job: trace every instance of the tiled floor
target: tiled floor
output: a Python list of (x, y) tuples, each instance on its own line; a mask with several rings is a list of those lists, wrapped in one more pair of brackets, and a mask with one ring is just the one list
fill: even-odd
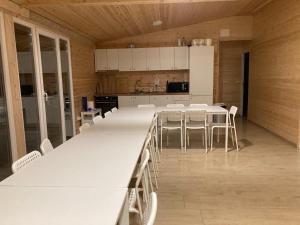
[(178, 135), (174, 134), (170, 135), (170, 144), (169, 149), (164, 149), (160, 166), (159, 189), (158, 194), (159, 206), (156, 225), (300, 225), (300, 154), (295, 147), (254, 124), (240, 121), (238, 129), (240, 144), (242, 148), (240, 152), (232, 151), (225, 153), (221, 145), (213, 151), (205, 154), (200, 140), (197, 140), (197, 134), (192, 134), (191, 148), (186, 154), (179, 151)]

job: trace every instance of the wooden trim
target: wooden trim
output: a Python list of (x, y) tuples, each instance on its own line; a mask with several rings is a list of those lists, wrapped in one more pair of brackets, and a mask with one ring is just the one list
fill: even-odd
[(26, 0), (20, 5), (27, 7), (35, 6), (39, 6), (60, 5), (64, 4), (65, 5), (75, 4), (78, 5), (114, 5), (145, 4), (161, 4), (180, 3), (197, 3), (201, 2), (205, 3), (210, 2), (224, 2), (241, 1), (239, 0), (120, 0), (70, 0), (66, 0), (62, 2), (61, 0)]

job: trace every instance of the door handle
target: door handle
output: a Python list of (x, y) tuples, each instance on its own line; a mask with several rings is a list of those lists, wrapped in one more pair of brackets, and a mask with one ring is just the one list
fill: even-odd
[(48, 96), (47, 92), (43, 92), (45, 93), (43, 94), (46, 102), (48, 101)]

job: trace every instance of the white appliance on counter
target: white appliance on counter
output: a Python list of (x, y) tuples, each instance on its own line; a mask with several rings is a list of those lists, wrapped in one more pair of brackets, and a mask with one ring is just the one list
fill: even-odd
[(213, 104), (213, 87), (214, 65), (214, 46), (191, 46), (189, 53), (190, 63), (189, 67), (190, 77), (190, 103), (205, 103), (211, 105)]

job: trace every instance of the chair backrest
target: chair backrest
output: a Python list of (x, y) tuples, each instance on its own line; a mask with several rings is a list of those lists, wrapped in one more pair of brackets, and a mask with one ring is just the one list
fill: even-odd
[(93, 118), (93, 123), (95, 124), (103, 120), (103, 117), (100, 115), (97, 116)]
[(138, 108), (155, 108), (155, 105), (153, 104), (141, 104), (143, 105), (138, 105)]
[(104, 114), (105, 119), (106, 118), (112, 114), (112, 113), (113, 112), (109, 111), (105, 113)]
[(190, 107), (195, 108), (202, 107), (206, 107), (209, 105), (207, 104), (190, 104)]
[(167, 104), (166, 107), (169, 108), (184, 108), (184, 105), (182, 104)]
[(90, 124), (89, 123), (85, 123), (79, 127), (80, 134), (82, 131), (83, 133), (83, 131), (88, 129), (89, 127), (90, 129)]
[(42, 157), (41, 156), (41, 153), (39, 151), (35, 150), (36, 151), (33, 151), (19, 159), (12, 164), (12, 172), (15, 173), (17, 172), (28, 165), (29, 164), (38, 158)]
[(118, 111), (119, 110), (115, 107), (111, 109), (112, 114), (113, 113)]
[(153, 191), (150, 195), (150, 199), (149, 203), (145, 209), (143, 220), (143, 225), (153, 225), (155, 221), (157, 212), (157, 194), (154, 192)]
[(238, 109), (236, 106), (231, 106), (229, 113), (231, 115), (232, 115), (234, 118), (236, 114)]
[(54, 150), (53, 146), (48, 138), (47, 138), (43, 140), (40, 146), (41, 151), (43, 155), (44, 155)]
[(160, 118), (161, 124), (163, 121), (172, 122), (179, 122), (183, 120), (182, 113), (181, 111), (177, 111), (173, 110), (175, 111), (164, 111), (160, 112)]
[(193, 109), (191, 110), (187, 110), (185, 113), (185, 121), (188, 122), (204, 122), (206, 125), (206, 111), (204, 110), (197, 109)]

